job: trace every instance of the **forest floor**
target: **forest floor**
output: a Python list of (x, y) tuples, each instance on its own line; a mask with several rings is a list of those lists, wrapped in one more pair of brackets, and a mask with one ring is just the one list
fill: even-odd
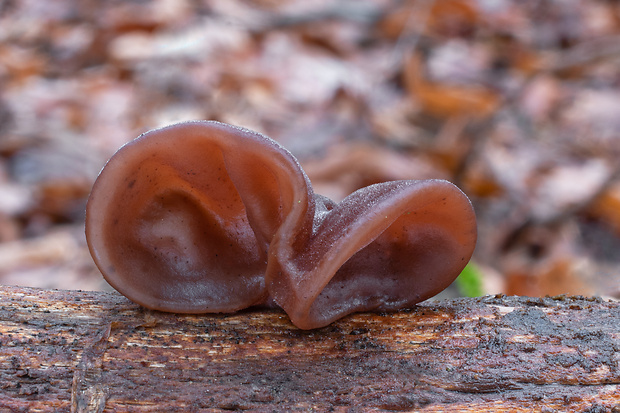
[(46, 1), (0, 1), (0, 284), (91, 290), (109, 289), (91, 259), (83, 236), (84, 206), (93, 182), (107, 159), (123, 144), (150, 129), (186, 119), (213, 119), (257, 130), (281, 142), (299, 158), (316, 191), (337, 200), (366, 185), (387, 180), (441, 178), (455, 182), (471, 199), (478, 215), (479, 239), (471, 270), (482, 279), (482, 292), (540, 296), (566, 293), (620, 298), (620, 69), (620, 3), (608, 1), (558, 1), (376, 0), (340, 1), (264, 0)]

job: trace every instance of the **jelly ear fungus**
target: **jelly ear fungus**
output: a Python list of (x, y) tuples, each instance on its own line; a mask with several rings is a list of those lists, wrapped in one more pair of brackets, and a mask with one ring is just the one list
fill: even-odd
[[(284, 219), (294, 212), (305, 214), (308, 207), (309, 184), (295, 158), (278, 144), (262, 135), (216, 122), (188, 122), (150, 131), (122, 147), (106, 164), (95, 183), (87, 204), (86, 234), (89, 247), (95, 262), (108, 282), (121, 293), (145, 307), (163, 311), (193, 313), (216, 312), (231, 312), (264, 302), (268, 296), (264, 281), (269, 245)], [(293, 202), (298, 207), (292, 212)]]
[(395, 310), (411, 306), (440, 292), (455, 279), (471, 257), (476, 241), (476, 224), (473, 209), (467, 197), (453, 184), (440, 180), (411, 180), (386, 182), (358, 190), (338, 204), (313, 192), (310, 182), (294, 157), (276, 142), (260, 134), (216, 122), (187, 122), (148, 132), (120, 149), (105, 166), (95, 184), (87, 205), (86, 232), (91, 254), (107, 281), (127, 297), (149, 308), (166, 311), (195, 313), (228, 312), (273, 301), (286, 311), (296, 326), (306, 329), (324, 326), (352, 312), (368, 310)]
[(472, 256), (476, 238), (476, 222), (469, 199), (450, 182), (439, 180), (387, 182), (366, 187), (353, 193), (337, 205), (326, 200), (324, 207), (318, 207), (312, 233), (306, 240), (305, 245), (294, 247), (295, 239), (290, 237), (291, 231), (279, 231), (272, 244), (267, 275), (267, 285), (276, 302), (286, 310), (294, 324), (305, 329), (324, 326), (352, 312), (371, 310), (395, 310), (409, 307), (435, 295), (447, 287), (458, 275)]

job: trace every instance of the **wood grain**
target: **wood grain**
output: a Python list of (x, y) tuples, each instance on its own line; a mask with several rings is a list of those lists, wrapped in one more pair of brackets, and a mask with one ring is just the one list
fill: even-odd
[(15, 412), (73, 411), (78, 412), (142, 412), (151, 411), (180, 412), (238, 410), (271, 411), (411, 411), (437, 412), (526, 411), (620, 412), (620, 303), (579, 297), (532, 298), (495, 296), (424, 303), (409, 311), (390, 314), (356, 314), (319, 330), (303, 331), (292, 326), (284, 313), (273, 310), (253, 310), (230, 315), (175, 315), (144, 310), (116, 293), (41, 290), (32, 288), (0, 287), (0, 410)]

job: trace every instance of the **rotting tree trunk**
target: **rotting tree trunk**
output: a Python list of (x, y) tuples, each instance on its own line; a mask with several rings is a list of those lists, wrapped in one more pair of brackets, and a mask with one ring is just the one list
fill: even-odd
[(232, 315), (179, 315), (147, 311), (114, 293), (37, 290), (32, 288), (0, 287), (0, 411), (151, 411), (180, 412), (249, 409), (264, 411), (352, 411), (563, 411), (620, 412), (620, 303), (600, 300), (562, 297), (540, 299), (498, 296), (424, 303), (411, 310), (392, 314), (355, 314), (320, 330), (302, 331), (291, 325), (285, 314), (277, 311), (247, 311)]

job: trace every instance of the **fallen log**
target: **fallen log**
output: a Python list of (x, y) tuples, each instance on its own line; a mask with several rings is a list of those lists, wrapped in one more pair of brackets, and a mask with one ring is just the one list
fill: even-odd
[(145, 310), (116, 293), (73, 291), (56, 291), (0, 286), (0, 411), (23, 412), (71, 411), (76, 412), (214, 411), (229, 410), (286, 411), (400, 411), (442, 412), (527, 411), (620, 412), (620, 303), (581, 297), (537, 298), (494, 296), (423, 303), (410, 310), (391, 314), (355, 314), (322, 329), (303, 331), (294, 327), (283, 312), (272, 310), (250, 310), (231, 315), (176, 315)]

